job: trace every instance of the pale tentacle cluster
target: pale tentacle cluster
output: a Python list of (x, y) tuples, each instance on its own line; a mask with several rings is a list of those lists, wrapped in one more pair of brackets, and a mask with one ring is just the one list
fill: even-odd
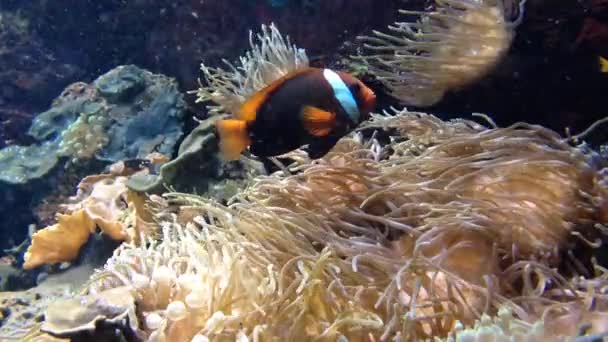
[(211, 114), (232, 114), (237, 112), (240, 106), (246, 99), (272, 82), (280, 78), (291, 71), (308, 66), (308, 58), (304, 50), (292, 45), (288, 37), (283, 37), (273, 23), (268, 27), (262, 24), (262, 32), (256, 35), (258, 41), (254, 41), (254, 35), (250, 31), (250, 42), (251, 50), (247, 51), (245, 55), (240, 57), (237, 67), (228, 61), (223, 60), (228, 69), (209, 67), (202, 62), (201, 66), (204, 82), (199, 81), (200, 87), (192, 92), (197, 94), (197, 102), (214, 102), (207, 107)]
[(427, 12), (400, 10), (401, 14), (416, 15), (416, 21), (397, 22), (388, 27), (391, 33), (375, 31), (373, 36), (359, 37), (363, 41), (366, 52), (354, 58), (363, 62), (371, 73), (386, 85), (392, 95), (406, 104), (423, 107), (432, 105), (441, 100), (447, 91), (456, 90), (478, 80), (494, 68), (509, 48), (514, 35), (514, 25), (505, 20), (504, 5), (502, 0), (435, 0), (435, 10)]
[[(545, 128), (523, 124), (489, 129), (467, 120), (444, 122), (431, 115), (402, 111), (393, 116), (375, 115), (361, 130), (376, 130), (390, 139), (387, 145), (362, 138), (361, 133), (342, 140), (325, 158), (311, 162), (301, 150), (288, 155), (295, 161), (275, 174), (257, 179), (227, 207), (195, 195), (173, 193), (152, 200), (163, 238), (138, 246), (124, 243), (87, 287), (91, 293), (128, 284), (133, 288), (142, 319), (140, 332), (151, 341), (166, 341), (290, 340), (426, 340), (456, 333), (480, 320), (486, 326), (487, 316), (508, 308), (517, 322), (517, 332), (525, 329), (538, 340), (575, 333), (579, 323), (591, 322), (593, 332), (605, 326), (606, 298), (602, 293), (607, 277), (602, 268), (566, 267), (579, 261), (572, 252), (572, 241), (588, 242), (587, 249), (593, 249), (592, 237), (599, 231), (592, 225), (604, 216), (606, 192), (603, 176), (592, 155)], [(551, 322), (559, 323), (560, 331), (548, 327)], [(541, 319), (547, 324), (531, 324)]]

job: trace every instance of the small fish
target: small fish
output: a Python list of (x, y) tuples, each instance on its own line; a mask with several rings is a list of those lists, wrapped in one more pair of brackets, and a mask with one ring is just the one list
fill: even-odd
[(607, 59), (603, 57), (599, 56), (598, 58), (600, 67), (600, 71), (603, 73), (608, 73), (608, 59)]
[(323, 156), (343, 137), (368, 118), (369, 114), (375, 107), (376, 99), (374, 92), (357, 79), (347, 73), (318, 68), (303, 68), (290, 73), (251, 96), (241, 107), (234, 119), (219, 120), (215, 123), (220, 142), (220, 151), (225, 160), (236, 160), (249, 146), (249, 153), (259, 157), (271, 157), (286, 153), (306, 145), (309, 156), (314, 160)]

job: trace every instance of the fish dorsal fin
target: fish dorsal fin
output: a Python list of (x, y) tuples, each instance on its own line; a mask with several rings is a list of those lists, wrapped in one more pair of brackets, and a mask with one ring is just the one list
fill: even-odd
[(333, 128), (335, 124), (336, 116), (335, 114), (321, 109), (316, 107), (310, 106), (305, 106), (302, 111), (302, 119), (304, 127), (311, 135), (319, 137), (326, 136), (330, 133)]
[(234, 160), (239, 159), (240, 155), (251, 143), (248, 132), (246, 121), (230, 119), (228, 120), (220, 120), (216, 121), (216, 129), (219, 136), (219, 146), (222, 157), (226, 160)]
[(255, 93), (244, 102), (241, 106), (238, 113), (235, 115), (237, 119), (245, 121), (254, 121), (256, 118), (258, 110), (273, 92), (275, 91), (288, 80), (306, 72), (311, 72), (314, 68), (306, 67), (304, 68), (298, 69), (288, 73)]

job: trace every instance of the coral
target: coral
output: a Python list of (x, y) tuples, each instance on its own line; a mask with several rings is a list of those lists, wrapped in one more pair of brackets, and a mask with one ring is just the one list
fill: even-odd
[[(15, 145), (0, 149), (0, 185), (2, 193), (0, 207), (5, 212), (11, 212), (0, 223), (3, 247), (8, 248), (26, 238), (26, 227), (33, 222), (40, 227), (48, 225), (55, 215), (53, 207), (65, 196), (72, 194), (74, 188), (85, 175), (101, 173), (110, 163), (125, 159), (142, 159), (155, 152), (171, 156), (183, 134), (185, 102), (173, 79), (146, 71), (131, 65), (126, 65), (110, 70), (90, 84), (79, 82), (71, 84), (54, 100), (51, 107), (35, 117), (28, 131), (30, 145), (25, 146)], [(38, 221), (31, 212), (41, 209)]]
[(23, 184), (33, 179), (36, 179), (44, 176), (56, 165), (58, 158), (56, 154), (56, 145), (52, 143), (47, 143), (39, 146), (24, 146), (12, 145), (0, 150), (0, 180), (12, 184)]
[(302, 67), (308, 66), (308, 58), (304, 50), (292, 45), (288, 37), (284, 38), (272, 23), (269, 27), (262, 25), (262, 32), (257, 35), (257, 42), (253, 42), (253, 34), (250, 30), (250, 44), (251, 48), (239, 61), (239, 65), (235, 66), (231, 63), (224, 60), (230, 70), (210, 67), (202, 63), (201, 68), (204, 78), (204, 82), (199, 81), (200, 87), (195, 92), (197, 96), (196, 103), (214, 101), (215, 105), (206, 106), (211, 114), (232, 114), (237, 112), (240, 106), (247, 98), (273, 81), (278, 79), (289, 72)]
[(128, 178), (119, 174), (101, 174), (103, 175), (88, 176), (80, 182), (76, 196), (71, 198), (72, 203), (64, 204), (65, 214), (57, 214), (57, 224), (45, 228), (33, 234), (32, 243), (24, 255), (24, 269), (30, 269), (45, 264), (52, 264), (65, 261), (72, 261), (77, 257), (80, 250), (91, 234), (98, 228), (111, 239), (119, 241), (128, 240), (137, 240), (145, 224), (142, 220), (147, 216), (143, 206), (141, 196), (130, 192), (126, 185)]
[(426, 12), (400, 10), (400, 13), (418, 16), (417, 22), (397, 22), (389, 27), (391, 34), (374, 31), (374, 36), (359, 37), (370, 52), (354, 58), (368, 66), (368, 70), (387, 86), (391, 95), (407, 104), (423, 107), (432, 105), (439, 101), (447, 91), (459, 89), (478, 80), (492, 70), (509, 48), (514, 35), (513, 27), (505, 20), (502, 0), (485, 0), (481, 1), (463, 0), (436, 0), (434, 11)]
[(58, 155), (72, 157), (76, 160), (81, 159), (89, 159), (93, 157), (95, 153), (101, 149), (107, 144), (109, 140), (104, 131), (106, 127), (108, 119), (102, 115), (88, 114), (82, 113), (77, 120), (61, 133), (60, 143), (59, 144)]
[[(442, 121), (431, 115), (402, 111), (393, 116), (377, 115), (363, 129), (388, 142), (387, 146), (358, 134), (344, 139), (324, 158), (311, 162), (302, 150), (289, 154), (293, 163), (270, 176), (260, 176), (227, 206), (195, 195), (172, 193), (150, 198), (161, 234), (146, 244), (123, 244), (85, 287), (87, 296), (127, 285), (132, 287), (144, 337), (170, 341), (255, 339), (316, 340), (426, 340), (445, 337), (462, 326), (472, 326), (477, 319), (486, 326), (486, 316), (501, 315), (500, 308), (512, 310), (514, 318), (530, 326), (542, 319), (545, 328), (557, 323), (561, 330), (544, 331), (553, 337), (575, 335), (579, 324), (590, 322), (589, 334), (602, 328), (607, 305), (601, 292), (608, 278), (599, 266), (585, 270), (589, 260), (575, 253), (573, 243), (578, 239), (587, 250), (597, 247), (593, 242), (605, 217), (606, 181), (596, 161), (597, 155), (543, 127), (520, 124), (504, 128), (488, 128), (468, 120)], [(559, 275), (553, 268), (563, 268)]]
[(126, 230), (121, 222), (124, 216), (123, 211), (127, 210), (128, 198), (128, 190), (125, 184), (127, 179), (123, 176), (117, 176), (110, 174), (95, 176), (89, 176), (82, 180), (78, 187), (77, 195), (73, 198), (79, 202), (72, 204), (66, 204), (66, 209), (70, 212), (77, 212), (82, 209), (86, 214), (104, 233), (117, 240), (123, 240), (126, 236)]
[(45, 312), (45, 319), (40, 329), (42, 332), (51, 334), (55, 336), (67, 336), (74, 335), (81, 332), (93, 331), (99, 326), (106, 326), (110, 330), (120, 328), (133, 331), (137, 329), (138, 325), (138, 320), (135, 314), (135, 303), (129, 287), (120, 287), (108, 290), (93, 296), (76, 299), (68, 299), (58, 300), (50, 304)]
[(128, 101), (145, 90), (146, 88), (146, 80), (143, 74), (143, 70), (131, 65), (127, 65), (115, 69), (111, 72), (105, 74), (101, 76), (94, 82), (95, 86), (103, 96), (113, 103), (119, 103)]
[(113, 100), (116, 107), (108, 114), (115, 121), (107, 132), (110, 143), (98, 153), (98, 158), (114, 162), (138, 158), (142, 159), (154, 152), (166, 155), (172, 155), (174, 149), (182, 134), (184, 113), (186, 105), (175, 80), (162, 75), (155, 74), (132, 65), (124, 65), (116, 68), (98, 78), (94, 83), (101, 93)]
[[(133, 191), (149, 193), (163, 193), (167, 188), (179, 191), (206, 194), (218, 200), (227, 200), (234, 195), (243, 183), (253, 176), (263, 174), (265, 169), (261, 163), (245, 158), (237, 162), (224, 162), (218, 155), (217, 140), (214, 123), (221, 116), (214, 116), (200, 122), (198, 126), (184, 139), (179, 148), (176, 158), (161, 165), (156, 173), (149, 169), (142, 170), (129, 178), (127, 185)], [(190, 177), (196, 173), (199, 177)]]
[(551, 341), (551, 337), (545, 332), (544, 324), (540, 320), (532, 325), (517, 320), (513, 318), (511, 309), (507, 307), (499, 309), (497, 316), (493, 319), (484, 313), (480, 320), (476, 320), (472, 328), (465, 329), (461, 323), (457, 322), (451, 336), (444, 340), (445, 342), (464, 341), (471, 341), (471, 342), (491, 340), (496, 341), (520, 341), (524, 342), (543, 341)]
[[(103, 148), (108, 141), (106, 131), (110, 123), (107, 114), (109, 106), (106, 100), (101, 96), (95, 87), (81, 82), (77, 82), (64, 89), (61, 95), (53, 101), (53, 107), (47, 111), (39, 114), (33, 121), (28, 133), (39, 142), (43, 144), (53, 144), (57, 147), (54, 153), (57, 157), (67, 157), (75, 161), (92, 158), (96, 152)], [(31, 145), (29, 149), (35, 149), (36, 145)]]
[(66, 130), (83, 114), (92, 116), (106, 109), (108, 105), (104, 98), (102, 98), (96, 88), (83, 82), (76, 82), (65, 88), (58, 97), (54, 99), (50, 109), (37, 115), (28, 131), (28, 135), (32, 136), (37, 142), (54, 141)]
[(83, 209), (68, 215), (57, 214), (57, 224), (51, 226), (41, 230), (33, 234), (31, 246), (29, 247), (24, 256), (24, 269), (30, 269), (46, 263), (50, 264), (73, 260), (76, 258), (80, 249), (88, 239), (95, 227), (95, 223), (86, 214)]
[(79, 82), (69, 85), (53, 103), (52, 108), (37, 115), (27, 133), (37, 142), (29, 146), (10, 146), (0, 151), (0, 163), (6, 164), (0, 172), (0, 179), (10, 183), (26, 183), (34, 179), (44, 177), (65, 157), (75, 163), (93, 159), (105, 162), (114, 162), (126, 159), (142, 158), (156, 151), (170, 156), (182, 132), (185, 103), (175, 81), (162, 75), (156, 75), (131, 65), (118, 67), (101, 76), (91, 84)]
[[(0, 323), (0, 340), (5, 341), (24, 341), (23, 337), (27, 335), (30, 331), (35, 331), (37, 326), (44, 320), (44, 312), (47, 307), (52, 301), (69, 298), (73, 295), (69, 285), (61, 285), (63, 286), (50, 287), (42, 286), (33, 288), (27, 291), (13, 292), (0, 292), (0, 310), (1, 314)], [(45, 341), (59, 341), (61, 340), (48, 339)]]

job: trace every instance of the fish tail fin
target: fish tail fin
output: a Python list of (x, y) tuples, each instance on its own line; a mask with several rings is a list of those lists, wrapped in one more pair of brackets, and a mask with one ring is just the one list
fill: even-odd
[(216, 128), (219, 138), (219, 146), (222, 157), (226, 160), (235, 160), (239, 159), (240, 155), (251, 143), (248, 133), (247, 122), (240, 120), (228, 119), (226, 120), (218, 120), (216, 123)]

